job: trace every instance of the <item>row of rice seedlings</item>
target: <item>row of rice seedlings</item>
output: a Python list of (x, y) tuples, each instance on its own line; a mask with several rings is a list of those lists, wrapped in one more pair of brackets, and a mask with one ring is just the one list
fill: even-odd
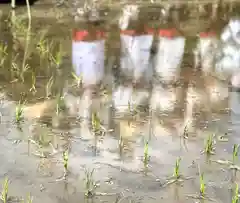
[[(93, 197), (95, 193), (96, 184), (93, 177), (94, 173), (94, 169), (90, 170), (85, 168), (84, 172), (85, 174), (84, 180), (85, 194), (86, 197), (89, 198)], [(1, 197), (0, 197), (3, 203), (5, 203), (9, 202), (10, 198), (9, 193), (9, 185), (10, 181), (9, 180), (6, 176), (2, 185)], [(68, 164), (68, 153), (66, 152), (63, 153), (64, 161), (64, 167), (67, 172)], [(26, 203), (32, 203), (33, 201), (33, 197), (29, 194), (26, 199)], [(25, 202), (24, 200), (21, 202)]]
[[(9, 181), (8, 177), (5, 177), (5, 178), (2, 185), (1, 197), (0, 198), (2, 201), (4, 203), (10, 202), (11, 199), (9, 195), (9, 185), (10, 181)], [(22, 200), (23, 203), (32, 203), (33, 201), (33, 197), (29, 194), (31, 193), (29, 193), (26, 199), (27, 200)]]
[[(37, 89), (36, 88), (36, 75), (35, 73), (30, 66), (26, 62), (30, 55), (32, 50), (31, 49), (30, 45), (35, 44), (32, 40), (31, 29), (31, 24), (26, 28), (22, 20), (20, 18), (20, 20), (16, 18), (17, 19), (12, 22), (13, 23), (11, 26), (13, 30), (19, 30), (19, 33), (26, 33), (26, 43), (24, 47), (24, 55), (21, 66), (16, 62), (18, 54), (12, 60), (12, 64), (11, 68), (12, 76), (16, 77), (16, 80), (20, 80), (21, 82), (25, 82), (25, 75), (30, 69), (31, 74), (32, 72), (31, 79), (32, 84), (30, 90), (32, 93), (36, 93)], [(36, 51), (39, 53), (40, 57), (40, 62), (45, 60), (43, 59), (46, 58), (47, 63), (47, 67), (53, 66), (58, 69), (62, 63), (64, 53), (61, 45), (59, 45), (59, 49), (55, 52), (55, 54), (52, 53), (53, 43), (55, 41), (45, 39), (45, 32), (44, 35), (42, 35), (37, 43)], [(2, 43), (0, 47), (0, 54), (2, 55), (1, 60), (1, 64), (4, 64), (5, 59), (8, 55), (7, 50), (7, 44)], [(49, 81), (46, 86), (46, 97), (47, 97), (52, 94), (51, 93), (51, 88), (53, 84), (53, 77), (50, 77)], [(49, 63), (50, 61), (50, 66), (48, 65)], [(44, 66), (46, 65), (45, 63)]]

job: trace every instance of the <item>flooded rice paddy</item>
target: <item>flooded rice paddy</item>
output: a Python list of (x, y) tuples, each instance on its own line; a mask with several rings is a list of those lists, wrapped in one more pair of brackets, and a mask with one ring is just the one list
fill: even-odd
[(26, 7), (18, 8), (15, 13), (10, 13), (3, 7), (0, 26), (0, 79), (1, 95), (0, 116), (0, 140), (1, 155), (0, 178), (2, 183), (1, 200), (5, 202), (107, 202), (156, 202), (183, 203), (202, 202), (237, 203), (239, 195), (238, 188), (240, 167), (238, 158), (240, 110), (240, 96), (238, 91), (240, 63), (239, 44), (240, 18), (235, 16), (239, 11), (239, 5), (228, 3), (214, 13), (211, 6), (201, 7), (188, 5), (182, 9), (176, 7), (171, 18), (165, 16), (168, 11), (156, 6), (143, 7), (140, 11), (134, 6), (127, 8), (118, 15), (113, 11), (106, 11), (105, 20), (100, 23), (74, 22), (68, 15), (65, 7), (50, 9), (45, 16), (41, 16), (45, 9), (44, 5), (37, 4), (32, 7), (32, 21), (30, 27), (25, 15)]

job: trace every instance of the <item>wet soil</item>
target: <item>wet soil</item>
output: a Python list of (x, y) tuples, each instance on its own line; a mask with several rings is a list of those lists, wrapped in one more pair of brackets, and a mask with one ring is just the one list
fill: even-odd
[[(107, 103), (96, 98), (95, 103), (104, 129), (99, 133), (93, 133), (85, 128), (78, 116), (61, 112), (56, 116), (56, 96), (67, 89), (74, 92), (73, 81), (71, 74), (71, 31), (73, 22), (70, 17), (65, 17), (64, 8), (54, 8), (50, 11), (45, 9), (45, 5), (36, 5), (32, 10), (31, 42), (27, 44), (26, 36), (27, 22), (24, 14), (25, 8), (16, 9), (16, 16), (20, 22), (14, 27), (9, 21), (9, 14), (6, 9), (1, 12), (0, 41), (7, 44), (6, 55), (0, 70), (1, 103), (0, 108), (0, 152), (1, 156), (0, 179), (3, 184), (5, 177), (10, 179), (8, 197), (9, 202), (26, 200), (29, 192), (33, 198), (33, 202), (78, 202), (82, 201), (101, 202), (166, 202), (170, 203), (211, 202), (227, 203), (232, 201), (233, 189), (240, 179), (238, 169), (230, 169), (230, 165), (225, 164), (227, 160), (232, 160), (232, 153), (233, 145), (240, 143), (238, 135), (240, 131), (239, 126), (240, 117), (239, 110), (239, 92), (231, 92), (225, 108), (230, 108), (230, 112), (212, 114), (210, 120), (203, 120), (204, 127), (200, 128), (195, 136), (184, 136), (178, 132), (174, 131), (148, 115), (143, 118), (129, 122), (125, 120), (116, 120), (111, 116), (111, 108), (107, 99)], [(48, 47), (53, 55), (58, 52), (60, 46), (63, 51), (62, 63), (58, 66), (39, 52), (39, 43), (47, 40), (52, 46)], [(203, 153), (207, 137), (214, 133), (214, 154), (208, 157)], [(15, 111), (19, 101), (25, 101), (24, 106), (25, 115), (24, 120), (17, 125)], [(30, 68), (22, 75), (17, 70), (13, 71), (12, 62), (21, 67), (25, 56)], [(200, 180), (199, 167), (204, 176), (206, 191), (205, 197), (200, 197)], [(173, 176), (176, 160), (181, 157), (180, 168), (180, 178), (175, 180)], [(68, 151), (68, 170), (67, 175), (64, 179), (63, 151)], [(107, 51), (113, 55), (118, 47), (117, 41), (110, 41)], [(201, 25), (192, 27), (193, 32), (185, 31), (193, 37)], [(146, 150), (146, 140), (148, 140), (148, 161), (143, 161)], [(70, 96), (66, 99), (70, 103), (77, 99)], [(35, 89), (33, 85), (33, 73), (36, 77)], [(46, 89), (53, 80), (50, 93)], [(94, 169), (93, 175), (87, 179), (87, 175)], [(26, 57), (26, 46), (28, 46), (28, 52)], [(240, 162), (236, 160), (236, 167)], [(47, 12), (42, 14), (42, 9)], [(86, 179), (90, 182), (88, 186)]]

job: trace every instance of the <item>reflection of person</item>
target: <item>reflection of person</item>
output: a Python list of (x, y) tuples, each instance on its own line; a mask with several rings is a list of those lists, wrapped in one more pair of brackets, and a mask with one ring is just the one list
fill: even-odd
[[(240, 16), (239, 14), (232, 11), (230, 17), (228, 24), (225, 27), (221, 35), (222, 49), (222, 55), (221, 61), (220, 59), (216, 65), (216, 66), (217, 71), (221, 74), (222, 79), (227, 79), (231, 76), (231, 82), (232, 86), (239, 87), (240, 80), (239, 76), (240, 68)], [(237, 9), (240, 5), (236, 5)]]
[(187, 11), (184, 5), (180, 7), (174, 6), (165, 8), (162, 12), (161, 23), (158, 27), (157, 32), (156, 48), (154, 58), (154, 78), (152, 86), (152, 94), (150, 102), (151, 109), (153, 113), (154, 117), (154, 120), (159, 124), (155, 126), (156, 130), (161, 130), (162, 133), (176, 134), (178, 130), (180, 124), (183, 120), (183, 116), (184, 100), (185, 98), (184, 93), (185, 91), (183, 78), (188, 80), (185, 75), (181, 75), (186, 71), (185, 63), (187, 59), (188, 61), (190, 57), (186, 57), (185, 50), (187, 46), (188, 41), (182, 33), (182, 29), (179, 29), (179, 24), (185, 22), (187, 15)]
[[(93, 101), (96, 97), (95, 98), (95, 93), (99, 92), (102, 83), (104, 78), (105, 68), (104, 64), (105, 56), (105, 43), (106, 39), (105, 34), (100, 22), (100, 17), (96, 14), (96, 10), (93, 17), (91, 12), (86, 14), (85, 13), (77, 19), (76, 25), (73, 30), (72, 41), (72, 63), (74, 74), (77, 77), (76, 80), (81, 83), (81, 88), (77, 87), (75, 90), (71, 89), (70, 92), (77, 90), (74, 94), (75, 97), (69, 101), (70, 113), (76, 114), (81, 117), (90, 118), (93, 105)], [(70, 96), (70, 94), (67, 95)]]
[(163, 14), (165, 14), (162, 18), (163, 23), (159, 26), (158, 33), (158, 38), (156, 47), (156, 51), (154, 59), (154, 67), (155, 79), (153, 82), (153, 86), (151, 102), (151, 108), (154, 110), (158, 110), (166, 112), (173, 112), (176, 106), (176, 102), (179, 100), (178, 96), (179, 88), (175, 85), (180, 82), (180, 78), (182, 62), (184, 54), (185, 46), (185, 38), (177, 28), (177, 24), (180, 20), (180, 13), (181, 9), (175, 8), (170, 8)]
[[(137, 5), (127, 5), (123, 8), (122, 15), (119, 20), (120, 34), (121, 50), (120, 63), (120, 84), (115, 90), (113, 95), (113, 99), (114, 105), (117, 110), (124, 111), (128, 111), (129, 107), (129, 104), (135, 106), (142, 105), (148, 103), (148, 88), (150, 84), (152, 76), (152, 68), (150, 62), (150, 54), (153, 40), (153, 36), (154, 32), (151, 28), (146, 27), (148, 20), (142, 21), (138, 17), (142, 15), (141, 10)], [(134, 86), (137, 91), (134, 91)]]
[(95, 34), (94, 39), (90, 39), (90, 35), (91, 33), (87, 30), (74, 30), (73, 32), (72, 51), (72, 59), (73, 67), (75, 71), (76, 75), (82, 79), (82, 84), (84, 88), (90, 88), (90, 87), (98, 85), (102, 80), (104, 75), (104, 48), (105, 42), (104, 33), (98, 30), (97, 30)]
[[(188, 101), (186, 108), (185, 123), (187, 126), (187, 122), (191, 123), (190, 127), (193, 131), (197, 130), (191, 127), (199, 123), (200, 119), (193, 119), (197, 117), (194, 115), (202, 115), (198, 118), (202, 118), (203, 115), (205, 120), (211, 119), (212, 112), (218, 112), (216, 113), (225, 112), (228, 108), (228, 103), (229, 97), (228, 84), (219, 78), (219, 63), (222, 59), (222, 48), (224, 49), (219, 36), (222, 30), (226, 23), (226, 19), (224, 16), (221, 5), (214, 7), (217, 5), (211, 5), (213, 12), (209, 13), (209, 12), (204, 16), (206, 20), (210, 19), (210, 24), (201, 31), (198, 36), (196, 52), (195, 53), (195, 65), (196, 69), (193, 73), (190, 83), (195, 85), (189, 86), (188, 91), (188, 95), (186, 100)], [(208, 9), (210, 8), (208, 5)]]

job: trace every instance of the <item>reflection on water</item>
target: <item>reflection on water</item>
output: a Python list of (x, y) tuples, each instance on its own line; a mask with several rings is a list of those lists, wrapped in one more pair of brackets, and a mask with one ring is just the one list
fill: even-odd
[[(147, 22), (139, 22), (139, 15), (140, 10), (134, 5), (127, 5), (123, 10), (119, 23), (120, 31), (120, 44), (119, 49), (120, 57), (118, 73), (116, 80), (119, 81), (118, 85), (108, 84), (113, 87), (112, 92), (112, 98), (113, 106), (118, 113), (128, 113), (140, 106), (150, 105), (150, 109), (155, 112), (168, 115), (168, 121), (171, 116), (180, 118), (183, 125), (194, 120), (203, 119), (210, 119), (211, 112), (221, 111), (228, 108), (228, 97), (229, 99), (228, 86), (229, 82), (238, 80), (236, 73), (239, 67), (239, 57), (240, 57), (238, 44), (240, 27), (238, 18), (230, 16), (228, 25), (223, 26), (219, 31), (219, 26), (214, 26), (200, 31), (197, 38), (193, 40), (185, 36), (182, 31), (175, 27), (174, 21), (180, 20), (179, 12), (182, 10), (176, 8), (165, 13), (163, 24), (158, 25), (156, 30), (145, 26)], [(83, 85), (97, 85), (102, 80), (104, 80), (104, 40), (100, 41), (96, 38), (87, 41), (79, 42), (73, 41), (73, 65), (78, 76), (82, 77)], [(99, 47), (99, 49), (85, 55), (85, 50), (92, 46)], [(212, 19), (212, 23), (220, 23), (216, 13)], [(203, 113), (206, 116), (196, 116)], [(91, 60), (96, 61), (91, 64)]]
[[(223, 13), (208, 6), (200, 8), (199, 20), (211, 19), (210, 25), (218, 25), (214, 26), (195, 25), (197, 31), (190, 27), (191, 15), (191, 8), (186, 7), (172, 7), (157, 9), (156, 16), (144, 16), (150, 8), (140, 8), (134, 4), (123, 9), (122, 15), (116, 26), (109, 25), (107, 21), (91, 22), (83, 21), (75, 22), (75, 27), (69, 40), (57, 40), (52, 44), (47, 41), (52, 39), (50, 34), (46, 39), (36, 43), (32, 40), (32, 46), (42, 50), (45, 54), (32, 52), (28, 60), (30, 69), (25, 72), (25, 82), (16, 79), (20, 74), (14, 66), (13, 70), (10, 65), (15, 55), (23, 56), (22, 39), (18, 41), (9, 33), (13, 32), (7, 22), (1, 23), (1, 38), (8, 43), (7, 51), (10, 58), (4, 58), (4, 46), (1, 46), (2, 67), (0, 71), (2, 80), (1, 85), (9, 100), (19, 100), (19, 92), (25, 92), (25, 99), (29, 99), (28, 95), (41, 98), (25, 104), (25, 116), (31, 118), (26, 121), (26, 125), (32, 122), (36, 124), (32, 117), (42, 117), (46, 114), (54, 119), (59, 117), (57, 109), (60, 105), (57, 96), (64, 100), (67, 110), (63, 112), (61, 119), (69, 122), (70, 128), (58, 129), (63, 125), (60, 120), (57, 127), (52, 127), (47, 138), (51, 140), (52, 133), (58, 145), (52, 148), (58, 157), (58, 149), (61, 153), (66, 144), (70, 151), (70, 163), (73, 173), (79, 174), (79, 166), (88, 165), (94, 167), (99, 166), (97, 173), (100, 178), (110, 175), (117, 179), (118, 187), (127, 187), (143, 195), (144, 202), (150, 200), (145, 195), (147, 191), (158, 199), (163, 198), (158, 196), (160, 184), (158, 177), (169, 175), (169, 170), (177, 156), (184, 156), (182, 169), (187, 173), (196, 177), (197, 166), (192, 161), (202, 162), (200, 152), (203, 148), (202, 142), (207, 132), (227, 133), (231, 129), (233, 135), (239, 133), (239, 96), (238, 89), (240, 82), (240, 18), (228, 12)], [(238, 136), (232, 136), (230, 144), (223, 144), (217, 148), (217, 158), (222, 158), (225, 152), (232, 153), (229, 145), (238, 141)], [(144, 177), (138, 175), (144, 169), (142, 160), (149, 149), (150, 163)], [(214, 179), (218, 176), (210, 173), (226, 174), (212, 164), (211, 169), (204, 165), (209, 176)], [(196, 190), (198, 183), (192, 182), (187, 184), (183, 192)], [(189, 138), (187, 146), (184, 139), (179, 141), (178, 136), (182, 136), (187, 128), (188, 134), (184, 138)], [(9, 112), (0, 112), (14, 116), (15, 106), (11, 103)], [(43, 133), (37, 130), (32, 139), (39, 136), (43, 140)], [(75, 186), (76, 178), (70, 175), (70, 182)], [(212, 191), (216, 186), (220, 194), (222, 189), (218, 185), (208, 189)], [(59, 43), (63, 45), (64, 56), (61, 55)], [(54, 192), (59, 193), (53, 186), (49, 186)], [(5, 127), (5, 117), (0, 124)], [(224, 197), (218, 202), (226, 202)], [(34, 86), (37, 92), (30, 91)], [(229, 108), (231, 111), (230, 120), (228, 112)], [(185, 203), (185, 197), (179, 195)], [(146, 180), (146, 185), (139, 181)], [(62, 63), (57, 65), (58, 58)], [(128, 174), (125, 178), (121, 173)], [(221, 180), (214, 180), (216, 184)], [(191, 134), (201, 136), (188, 136)], [(28, 129), (25, 134), (30, 134)], [(50, 144), (48, 139), (46, 145)]]

